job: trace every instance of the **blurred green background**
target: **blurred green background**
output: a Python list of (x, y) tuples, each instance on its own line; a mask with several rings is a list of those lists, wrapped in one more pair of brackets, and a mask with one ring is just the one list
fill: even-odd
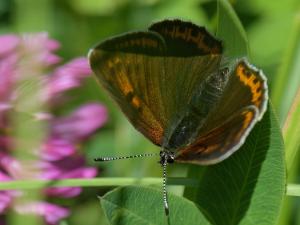
[[(50, 37), (58, 40), (62, 44), (58, 54), (66, 60), (83, 55), (87, 55), (88, 50), (98, 42), (110, 36), (134, 30), (146, 29), (151, 22), (166, 18), (182, 18), (207, 27), (214, 34), (216, 29), (216, 1), (203, 0), (66, 0), (0, 0), (0, 34), (9, 33), (48, 32)], [(271, 93), (281, 124), (283, 125), (289, 108), (300, 82), (300, 0), (294, 0), (253, 0), (249, 1), (237, 0), (231, 2), (246, 31), (250, 46), (250, 61), (259, 68), (263, 69), (268, 78)], [(94, 80), (91, 78), (86, 81), (82, 87), (69, 93), (73, 98), (59, 113), (65, 113), (79, 105), (91, 101), (100, 101), (109, 108), (109, 120), (105, 127), (90, 139), (82, 149), (91, 165), (99, 166), (101, 176), (132, 176), (136, 177), (151, 176), (161, 176), (161, 170), (156, 158), (98, 164), (94, 164), (92, 159), (97, 156), (104, 156), (127, 155), (145, 152), (154, 152), (159, 150), (132, 128), (125, 118)], [(106, 224), (96, 196), (103, 194), (110, 189), (92, 188), (87, 189), (79, 198), (64, 200), (50, 199), (72, 208), (72, 216), (61, 224)], [(293, 207), (285, 211), (281, 224), (300, 224), (300, 202), (294, 197), (293, 202)], [(185, 172), (185, 165), (170, 166), (170, 176), (182, 176)], [(300, 180), (296, 172), (294, 182), (300, 183)], [(181, 189), (170, 187), (174, 191), (180, 193)], [(282, 77), (288, 77), (288, 82), (282, 82)], [(298, 171), (297, 164), (293, 171)]]

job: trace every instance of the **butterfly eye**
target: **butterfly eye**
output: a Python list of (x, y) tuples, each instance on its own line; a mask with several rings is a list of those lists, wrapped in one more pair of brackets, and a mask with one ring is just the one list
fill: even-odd
[(171, 157), (167, 159), (168, 164), (169, 163), (173, 163), (174, 161), (174, 157)]

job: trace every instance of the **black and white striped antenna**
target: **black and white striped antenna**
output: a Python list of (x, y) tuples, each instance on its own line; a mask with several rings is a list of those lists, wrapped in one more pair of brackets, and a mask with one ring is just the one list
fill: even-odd
[(159, 156), (159, 153), (146, 153), (144, 154), (140, 154), (128, 156), (112, 157), (102, 157), (96, 158), (93, 160), (97, 162), (110, 161), (117, 160), (128, 159), (139, 158), (146, 157)]

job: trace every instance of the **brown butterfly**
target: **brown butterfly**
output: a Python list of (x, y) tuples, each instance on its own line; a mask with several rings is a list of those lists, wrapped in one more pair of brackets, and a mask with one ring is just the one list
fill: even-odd
[[(268, 92), (266, 79), (262, 72), (249, 64), (245, 58), (239, 59), (232, 63), (224, 63), (223, 50), (221, 42), (208, 33), (204, 27), (200, 27), (192, 23), (179, 20), (166, 20), (152, 24), (146, 31), (128, 33), (103, 41), (89, 52), (90, 64), (99, 82), (109, 93), (136, 129), (155, 144), (161, 147), (160, 156), (160, 162), (163, 167), (163, 173), (164, 201), (166, 214), (168, 214), (168, 208), (167, 195), (165, 187), (166, 179), (166, 164), (175, 162), (190, 163), (205, 165), (217, 163), (227, 158), (241, 147), (256, 122), (260, 120), (266, 110), (268, 97)], [(104, 161), (145, 156), (151, 156), (156, 154), (143, 154), (127, 157), (102, 157), (95, 160)]]

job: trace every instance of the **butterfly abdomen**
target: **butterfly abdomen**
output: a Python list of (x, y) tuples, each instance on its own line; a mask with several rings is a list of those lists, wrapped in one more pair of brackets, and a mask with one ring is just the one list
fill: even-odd
[(210, 111), (214, 109), (220, 98), (226, 85), (228, 78), (228, 70), (227, 68), (216, 73), (211, 75), (202, 85), (197, 88), (189, 104), (185, 111), (185, 113), (181, 114), (181, 117), (178, 117), (176, 125), (171, 128), (170, 133), (167, 140), (164, 141), (164, 147), (170, 149), (176, 149), (183, 146), (187, 145), (193, 141), (198, 134), (198, 132), (204, 123)]
[(228, 68), (225, 68), (216, 73), (215, 73), (208, 77), (204, 83), (197, 89), (193, 96), (190, 104), (190, 108), (191, 108), (199, 114), (199, 116), (203, 116), (206, 117), (207, 115), (218, 102), (223, 92), (227, 82), (229, 73)]

